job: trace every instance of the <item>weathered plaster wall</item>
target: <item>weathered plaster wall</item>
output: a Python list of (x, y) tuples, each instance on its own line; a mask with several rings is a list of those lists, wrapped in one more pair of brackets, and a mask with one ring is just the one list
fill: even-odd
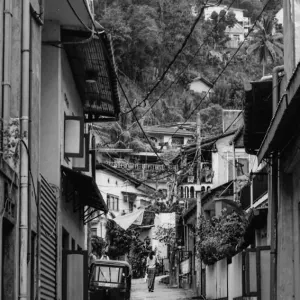
[(277, 292), (278, 300), (290, 300), (294, 299), (294, 284), (293, 280), (294, 276), (294, 257), (293, 246), (294, 242), (293, 223), (293, 179), (291, 175), (280, 171), (280, 187), (279, 200), (278, 223), (278, 239), (277, 262)]
[[(41, 109), (41, 156), (40, 164), (41, 174), (51, 183), (60, 186), (60, 142), (61, 136), (60, 126), (61, 122), (60, 118), (61, 114), (60, 110), (61, 92), (61, 49), (48, 45), (42, 45), (42, 70)], [(43, 41), (60, 40), (60, 24), (46, 20), (43, 29)]]
[(233, 257), (232, 258), (232, 263), (228, 265), (228, 300), (232, 300), (236, 297), (241, 297), (242, 295), (242, 253), (239, 253)]
[[(213, 184), (213, 188), (214, 188), (222, 184), (227, 182), (229, 178), (229, 160), (231, 160), (231, 167), (233, 167), (233, 148), (230, 144), (231, 139), (232, 141), (233, 135), (232, 135), (219, 139), (216, 143), (217, 151), (219, 152), (212, 153), (212, 166), (214, 173)], [(235, 149), (235, 153), (236, 159), (241, 158), (248, 159), (249, 163), (249, 169), (256, 170), (257, 168), (257, 159), (253, 156), (247, 154), (243, 148)]]

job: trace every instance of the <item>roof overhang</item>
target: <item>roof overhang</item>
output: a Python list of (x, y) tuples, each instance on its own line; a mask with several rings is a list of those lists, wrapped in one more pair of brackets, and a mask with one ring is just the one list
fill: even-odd
[(97, 34), (86, 31), (68, 28), (63, 28), (61, 33), (63, 45), (69, 60), (69, 61), (76, 85), (82, 101), (85, 118), (85, 122), (106, 122), (118, 120), (120, 111), (120, 104), (117, 83), (116, 67), (115, 67), (112, 47), (110, 39), (105, 33)]
[[(89, 7), (87, 0), (45, 0), (45, 19), (48, 20), (57, 21), (63, 26), (74, 26), (84, 28), (83, 23), (88, 27), (92, 29), (92, 21), (93, 19), (91, 11), (92, 7)], [(80, 19), (83, 25), (79, 20)]]
[[(92, 208), (97, 211), (102, 211), (107, 214), (108, 209), (104, 200), (98, 188), (96, 183), (92, 177), (86, 175), (68, 168), (64, 166), (61, 166), (61, 170), (64, 187), (64, 192), (67, 202), (73, 197), (76, 207), (73, 208), (76, 210), (83, 209), (86, 207)], [(84, 219), (86, 222), (88, 218), (87, 211), (85, 211), (84, 215)]]
[(299, 132), (299, 125), (298, 118), (299, 120), (300, 98), (300, 62), (296, 69), (287, 86), (285, 94), (281, 98), (274, 116), (273, 117), (262, 142), (257, 154), (258, 158), (258, 165), (265, 158), (269, 157), (273, 152), (280, 152), (291, 140), (294, 135)]

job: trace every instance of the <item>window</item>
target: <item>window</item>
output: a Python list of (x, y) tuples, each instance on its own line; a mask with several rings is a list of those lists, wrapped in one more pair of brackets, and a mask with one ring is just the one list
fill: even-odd
[(133, 206), (134, 208), (133, 202), (129, 202), (129, 212), (133, 212)]
[(193, 186), (191, 187), (190, 188), (190, 197), (193, 198), (195, 197), (195, 190)]
[(72, 250), (75, 250), (75, 241), (72, 237), (71, 243), (72, 247)]
[(91, 235), (93, 236), (97, 236), (97, 228), (91, 228)]
[(118, 283), (122, 281), (122, 277), (124, 272), (123, 269), (123, 268), (116, 267), (102, 266), (96, 265), (94, 268), (91, 282), (101, 282)]
[(119, 211), (119, 198), (117, 196), (111, 195), (107, 195), (107, 206), (109, 210), (115, 211)]

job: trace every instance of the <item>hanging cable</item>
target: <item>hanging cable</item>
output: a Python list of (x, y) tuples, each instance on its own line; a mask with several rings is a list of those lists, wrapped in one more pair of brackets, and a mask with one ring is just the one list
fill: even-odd
[[(187, 64), (180, 72), (176, 77), (178, 77), (177, 78), (173, 80), (169, 86), (165, 89), (161, 95), (157, 98), (143, 115), (140, 119), (144, 117), (156, 104), (166, 93), (173, 85), (179, 81), (181, 76), (190, 65), (205, 44), (206, 40), (211, 37), (211, 35), (219, 25), (221, 21), (225, 19), (226, 14), (224, 14), (218, 21), (213, 28), (207, 35), (204, 39), (202, 44), (200, 45)], [(227, 11), (229, 11), (229, 10), (236, 0), (233, 0), (229, 6), (228, 5)], [(144, 99), (144, 100), (134, 107), (134, 109), (139, 106), (148, 99)], [(131, 110), (128, 111), (123, 113), (123, 114), (127, 114), (131, 112)]]

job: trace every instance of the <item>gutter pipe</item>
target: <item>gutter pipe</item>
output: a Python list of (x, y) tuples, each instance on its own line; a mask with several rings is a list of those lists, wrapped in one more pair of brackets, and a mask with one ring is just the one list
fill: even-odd
[[(3, 116), (3, 120), (6, 126), (9, 124), (10, 116), (10, 112), (11, 90), (11, 76), (12, 48), (12, 2), (14, 1), (9, 0), (5, 0), (4, 7), (4, 27), (3, 56), (3, 75), (2, 82), (3, 104), (2, 112)], [(1, 63), (2, 65), (2, 60)]]
[(277, 67), (273, 68), (272, 77), (273, 84), (272, 87), (272, 116), (274, 116), (276, 112), (279, 100), (279, 80), (278, 75), (279, 73), (284, 71), (284, 66), (282, 65), (280, 66), (275, 66)]
[[(280, 181), (279, 176), (280, 175), (279, 168), (280, 161), (278, 156), (274, 153), (271, 159), (272, 162), (271, 167), (271, 177), (269, 182), (270, 186), (269, 191), (270, 196), (269, 198), (271, 211), (270, 212), (270, 230), (271, 244), (270, 259), (271, 263), (270, 268), (270, 299), (275, 300), (277, 299), (277, 242), (278, 234), (277, 230), (278, 216), (278, 207), (279, 189), (279, 185)], [(284, 71), (284, 65), (278, 66), (273, 69), (273, 73), (272, 98), (272, 116), (274, 117), (277, 109), (279, 97), (279, 86), (278, 73)]]
[(22, 51), (21, 62), (22, 66), (21, 77), (21, 130), (23, 137), (22, 142), (20, 147), (21, 151), (20, 158), (20, 223), (19, 227), (20, 241), (20, 258), (19, 262), (20, 266), (19, 273), (19, 300), (28, 300), (28, 288), (27, 290), (28, 282), (27, 270), (28, 248), (28, 220), (29, 186), (28, 188), (29, 159), (27, 151), (29, 130), (29, 89), (30, 81), (29, 83), (30, 71), (29, 67), (30, 63), (30, 0), (22, 0)]
[[(4, 28), (3, 24), (4, 16), (4, 1), (1, 1), (0, 4), (0, 71), (0, 82), (2, 83), (3, 74), (2, 69), (3, 71), (3, 52), (4, 36), (3, 32)], [(4, 117), (3, 116), (2, 114), (3, 110), (3, 98), (4, 97), (0, 97), (0, 118)], [(2, 96), (2, 84), (0, 84), (0, 95)], [(3, 125), (0, 122), (1, 126)], [(2, 126), (0, 129), (1, 130)]]

